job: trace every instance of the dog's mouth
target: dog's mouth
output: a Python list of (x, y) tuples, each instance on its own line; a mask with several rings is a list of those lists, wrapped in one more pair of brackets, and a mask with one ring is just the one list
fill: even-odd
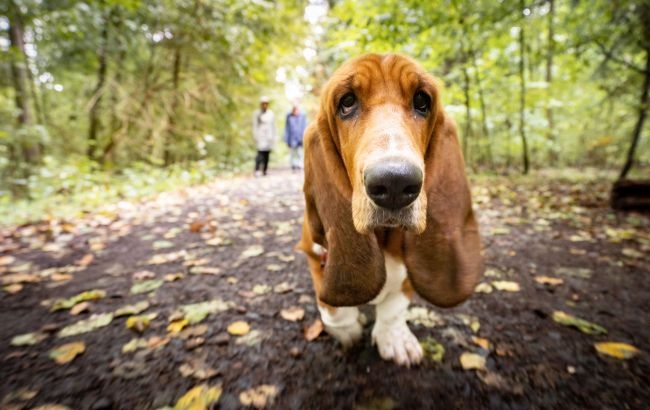
[(426, 196), (420, 193), (415, 200), (407, 206), (396, 209), (390, 209), (377, 206), (364, 192), (360, 193), (355, 192), (353, 195), (353, 222), (358, 232), (366, 234), (371, 232), (376, 229), (383, 228), (400, 229), (417, 233), (422, 233), (426, 226)]

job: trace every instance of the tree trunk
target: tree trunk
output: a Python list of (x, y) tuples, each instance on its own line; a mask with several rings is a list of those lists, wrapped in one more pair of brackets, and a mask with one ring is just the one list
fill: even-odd
[(469, 144), (468, 140), (472, 132), (471, 121), (471, 109), (470, 86), (470, 77), (465, 63), (462, 70), (464, 79), (464, 83), (463, 87), (465, 99), (466, 113), (466, 123), (465, 130), (463, 134), (463, 153), (465, 161), (468, 165), (470, 163), (469, 152)]
[[(34, 123), (30, 98), (30, 93), (27, 56), (25, 52), (24, 29), (23, 19), (19, 9), (11, 0), (8, 6), (8, 15), (10, 50), (10, 67), (16, 106), (19, 110), (16, 120), (18, 128), (31, 127)], [(31, 174), (32, 164), (36, 163), (40, 156), (40, 146), (30, 138), (14, 140), (9, 146), (8, 155), (9, 165), (4, 169), (9, 178), (10, 189), (14, 197), (25, 198), (29, 196), (27, 181)]]
[[(176, 125), (176, 111), (178, 110), (179, 100), (178, 93), (180, 81), (182, 58), (181, 48), (179, 44), (175, 50), (172, 76), (173, 84), (171, 109), (168, 114), (168, 133), (167, 140), (174, 140), (177, 134), (175, 129)], [(171, 162), (171, 152), (169, 149), (168, 144), (164, 143), (163, 145), (164, 149), (164, 161), (165, 165), (169, 165)], [(164, 134), (162, 138), (165, 138)]]
[(477, 63), (474, 50), (470, 49), (471, 57), (476, 79), (478, 95), (479, 95), (479, 102), (481, 114), (481, 121), (483, 137), (486, 142), (487, 158), (491, 169), (494, 165), (491, 139), (487, 122), (487, 107), (485, 103), (484, 92), (482, 87), (482, 83), (480, 75), (480, 70)]
[[(528, 174), (529, 170), (529, 159), (527, 141), (525, 130), (525, 123), (526, 119), (525, 115), (526, 101), (525, 61), (525, 49), (526, 43), (525, 41), (524, 22), (525, 17), (523, 17), (520, 26), (519, 41), (520, 55), (519, 64), (520, 86), (520, 113), (519, 130), (522, 143), (522, 152), (523, 174)], [(524, 4), (523, 0), (520, 3), (520, 12), (523, 12), (524, 8)]]
[(640, 11), (640, 20), (643, 27), (645, 38), (643, 44), (645, 48), (646, 57), (646, 61), (644, 73), (644, 79), (639, 104), (637, 121), (632, 134), (632, 140), (626, 156), (626, 161), (620, 174), (618, 180), (620, 181), (626, 178), (634, 162), (635, 153), (640, 139), (647, 113), (649, 100), (650, 80), (650, 27), (647, 26), (650, 24), (650, 5), (644, 3)]
[(549, 7), (548, 20), (548, 42), (546, 60), (546, 76), (547, 90), (546, 113), (548, 127), (547, 132), (547, 143), (549, 146), (548, 154), (550, 164), (553, 165), (558, 161), (558, 153), (555, 146), (554, 123), (552, 103), (553, 62), (555, 48), (554, 33), (555, 0), (548, 0)]
[(101, 126), (101, 105), (107, 73), (107, 61), (110, 17), (110, 13), (106, 12), (102, 24), (101, 41), (98, 59), (97, 82), (93, 93), (90, 111), (88, 139), (87, 144), (87, 157), (94, 160), (95, 149), (97, 145), (98, 136)]

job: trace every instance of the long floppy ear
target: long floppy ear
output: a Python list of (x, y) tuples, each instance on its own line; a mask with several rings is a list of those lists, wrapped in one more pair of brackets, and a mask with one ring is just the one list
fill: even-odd
[(378, 245), (375, 235), (361, 235), (354, 229), (351, 206), (351, 188), (341, 159), (337, 152), (325, 125), (320, 120), (321, 126), (314, 123), (308, 127), (305, 142), (305, 179), (304, 190), (306, 202), (306, 222), (313, 241), (327, 248), (327, 255), (322, 274), (322, 282), (317, 296), (321, 301), (333, 306), (353, 306), (367, 303), (379, 294), (385, 282), (386, 278), (383, 254)]
[(441, 110), (425, 157), (425, 190), (427, 197), (427, 215), (426, 230), (419, 235), (410, 232), (405, 234), (405, 262), (412, 285), (417, 293), (432, 304), (445, 307), (456, 305), (470, 296), (483, 272), (480, 237), (472, 208), (469, 186), (464, 169), (464, 163), (456, 134), (455, 123)]

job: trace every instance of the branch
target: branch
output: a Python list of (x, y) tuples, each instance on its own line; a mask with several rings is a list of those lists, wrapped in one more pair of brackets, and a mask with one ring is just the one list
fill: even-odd
[(603, 44), (598, 41), (595, 41), (596, 45), (600, 48), (603, 53), (608, 59), (613, 61), (637, 72), (643, 75), (650, 75), (648, 71), (630, 62), (619, 58), (614, 55), (612, 51), (607, 49)]

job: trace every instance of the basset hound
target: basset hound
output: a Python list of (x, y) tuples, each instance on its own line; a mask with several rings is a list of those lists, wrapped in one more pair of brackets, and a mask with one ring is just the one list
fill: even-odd
[(327, 332), (347, 347), (361, 339), (362, 321), (358, 306), (367, 303), (376, 305), (376, 317), (371, 338), (383, 359), (407, 366), (419, 363), (423, 356), (422, 348), (406, 323), (405, 316), (414, 291), (427, 301), (441, 307), (455, 306), (469, 297), (482, 274), (481, 244), (454, 122), (445, 112), (441, 103), (437, 80), (411, 59), (398, 55), (367, 54), (348, 61), (335, 72), (323, 88), (317, 118), (306, 130), (304, 191), (306, 206), (301, 239), (297, 247), (306, 253), (321, 316)]

